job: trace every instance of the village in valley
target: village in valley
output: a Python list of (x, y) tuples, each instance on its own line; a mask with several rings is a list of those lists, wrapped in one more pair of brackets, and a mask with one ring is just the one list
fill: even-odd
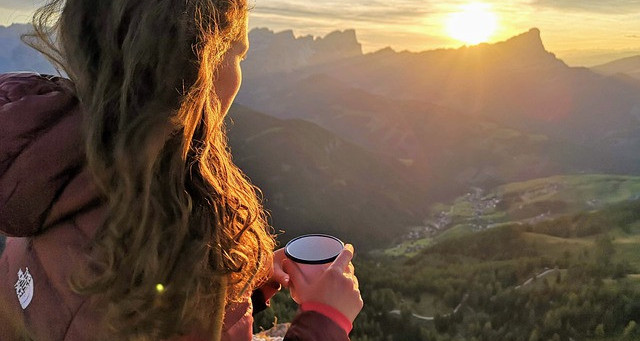
[[(639, 197), (639, 193), (630, 187), (625, 194), (623, 188), (625, 179), (618, 179), (619, 184), (604, 183), (594, 186), (578, 176), (573, 177), (556, 177), (535, 180), (529, 183), (519, 183), (501, 186), (489, 192), (479, 187), (473, 187), (465, 194), (457, 198), (450, 204), (433, 204), (433, 214), (423, 220), (423, 225), (412, 227), (409, 232), (398, 239), (389, 253), (397, 255), (406, 254), (413, 254), (433, 244), (434, 241), (445, 239), (450, 235), (458, 235), (462, 233), (482, 231), (506, 224), (532, 225), (580, 210), (595, 210), (621, 199), (634, 200)], [(590, 185), (598, 190), (590, 189), (595, 192), (609, 191), (615, 198), (605, 199), (587, 194)], [(582, 186), (583, 195), (575, 195), (574, 191)], [(575, 202), (565, 202), (567, 197), (573, 197)], [(576, 187), (574, 182), (582, 183)]]

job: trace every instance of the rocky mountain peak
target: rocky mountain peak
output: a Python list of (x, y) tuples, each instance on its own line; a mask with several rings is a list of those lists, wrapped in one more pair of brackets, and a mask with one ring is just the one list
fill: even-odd
[(505, 41), (503, 44), (513, 49), (517, 49), (521, 51), (534, 52), (547, 52), (543, 44), (541, 37), (541, 31), (537, 28), (533, 28), (528, 31), (521, 34), (515, 36)]
[(547, 51), (544, 46), (541, 36), (540, 29), (533, 28), (528, 31), (512, 37), (504, 41), (490, 44), (486, 43), (475, 46), (462, 48), (467, 49), (475, 54), (482, 55), (489, 59), (484, 62), (491, 62), (507, 65), (512, 65), (519, 68), (532, 66), (539, 67), (553, 67), (562, 65), (566, 66), (563, 62), (556, 58), (554, 54)]
[(361, 44), (357, 41), (356, 33), (354, 29), (348, 29), (343, 31), (333, 31), (328, 34), (323, 38), (316, 38), (315, 41), (316, 45), (322, 46), (322, 48), (334, 49), (338, 49), (349, 55), (362, 55), (362, 49)]
[[(304, 67), (320, 64), (324, 64), (343, 59), (362, 55), (362, 47), (357, 39), (355, 30), (334, 31), (323, 37), (303, 36), (296, 37), (292, 30), (285, 30), (277, 33), (265, 28), (257, 28), (250, 31), (249, 36), (251, 47), (246, 65), (249, 70), (255, 67), (258, 73), (264, 74), (282, 72), (289, 72)], [(257, 65), (252, 65), (254, 60)], [(270, 61), (266, 65), (264, 61)]]

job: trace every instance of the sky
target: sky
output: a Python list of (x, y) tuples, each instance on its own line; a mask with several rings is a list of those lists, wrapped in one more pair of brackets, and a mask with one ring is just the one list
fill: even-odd
[[(481, 3), (498, 17), (497, 29), (488, 42), (501, 41), (535, 27), (539, 28), (546, 48), (572, 66), (591, 66), (624, 57), (640, 54), (640, 0), (502, 0), (471, 1), (455, 0), (445, 1), (425, 0), (250, 0), (253, 8), (250, 18), (250, 27), (266, 27), (276, 31), (292, 29), (297, 36), (305, 35), (322, 36), (334, 30), (355, 29), (365, 52), (371, 52), (389, 46), (397, 50), (421, 51), (442, 48), (456, 48), (465, 44), (450, 37), (445, 26), (448, 18), (469, 3)], [(42, 0), (0, 0), (0, 25), (8, 25), (14, 22), (28, 22), (31, 13)]]

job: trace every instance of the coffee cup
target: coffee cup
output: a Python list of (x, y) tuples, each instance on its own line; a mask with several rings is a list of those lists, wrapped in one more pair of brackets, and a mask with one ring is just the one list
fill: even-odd
[[(324, 234), (310, 234), (297, 237), (288, 242), (285, 247), (285, 254), (299, 269), (307, 283), (311, 283), (317, 279), (330, 265), (337, 257), (344, 248), (344, 243), (336, 237)], [(300, 303), (296, 294), (295, 288), (291, 287), (291, 297), (298, 303)]]

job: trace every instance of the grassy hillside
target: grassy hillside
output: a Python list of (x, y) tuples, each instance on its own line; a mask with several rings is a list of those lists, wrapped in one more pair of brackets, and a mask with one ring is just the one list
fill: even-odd
[[(541, 223), (540, 228), (544, 228), (545, 222), (563, 220), (563, 228), (555, 233), (561, 236), (572, 234), (585, 234), (588, 228), (599, 230), (604, 223), (593, 217), (592, 213), (607, 209), (611, 205), (640, 199), (640, 176), (594, 175), (573, 175), (557, 176), (507, 184), (486, 192), (477, 188), (447, 204), (440, 203), (432, 206), (430, 218), (424, 221), (424, 225), (414, 228), (414, 233), (405, 237), (398, 245), (386, 251), (390, 255), (413, 254), (427, 245), (453, 237), (506, 224), (533, 225)], [(604, 217), (615, 213), (609, 212)]]
[(470, 193), (457, 199), (448, 208), (453, 217), (453, 223), (471, 223), (480, 228), (503, 222), (523, 222), (540, 221), (563, 215), (594, 210), (611, 204), (640, 198), (640, 177), (603, 175), (565, 175), (514, 183), (498, 187), (494, 190), (485, 194), (480, 191)]

